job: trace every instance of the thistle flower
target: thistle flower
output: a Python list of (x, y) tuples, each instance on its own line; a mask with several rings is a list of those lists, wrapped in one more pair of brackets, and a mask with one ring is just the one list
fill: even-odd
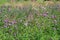
[(52, 15), (51, 18), (53, 18), (53, 19), (57, 17), (54, 15)]
[(4, 22), (7, 23), (10, 21), (7, 19), (5, 19)]
[(18, 23), (14, 20), (10, 23), (14, 24)]
[(45, 13), (43, 14), (41, 15), (45, 17), (48, 15)]
[(45, 12), (41, 15), (45, 17), (48, 16), (48, 12)]

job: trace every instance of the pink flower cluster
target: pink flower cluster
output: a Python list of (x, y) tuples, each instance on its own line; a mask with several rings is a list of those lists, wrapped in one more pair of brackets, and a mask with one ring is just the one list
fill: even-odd
[(14, 20), (10, 21), (9, 19), (5, 19), (4, 21), (6, 25), (7, 22), (7, 24), (11, 24), (12, 25), (17, 23), (16, 20)]
[(41, 15), (45, 17), (48, 16), (48, 12), (45, 12)]

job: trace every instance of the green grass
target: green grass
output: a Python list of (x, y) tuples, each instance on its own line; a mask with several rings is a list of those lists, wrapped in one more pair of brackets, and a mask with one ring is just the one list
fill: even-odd
[(0, 0), (0, 4), (3, 4), (7, 2), (7, 0)]

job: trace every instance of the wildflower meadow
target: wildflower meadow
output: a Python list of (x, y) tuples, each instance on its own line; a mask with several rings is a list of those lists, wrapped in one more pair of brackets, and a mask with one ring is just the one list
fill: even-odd
[(53, 0), (51, 1), (37, 0), (0, 0), (0, 40), (60, 40), (60, 1)]

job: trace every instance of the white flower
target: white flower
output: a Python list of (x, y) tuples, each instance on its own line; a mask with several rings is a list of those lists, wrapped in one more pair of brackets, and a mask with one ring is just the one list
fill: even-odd
[(44, 7), (42, 7), (42, 9), (47, 9)]
[(20, 20), (21, 23), (23, 20)]
[(24, 25), (27, 26), (28, 26), (28, 22), (25, 22)]

